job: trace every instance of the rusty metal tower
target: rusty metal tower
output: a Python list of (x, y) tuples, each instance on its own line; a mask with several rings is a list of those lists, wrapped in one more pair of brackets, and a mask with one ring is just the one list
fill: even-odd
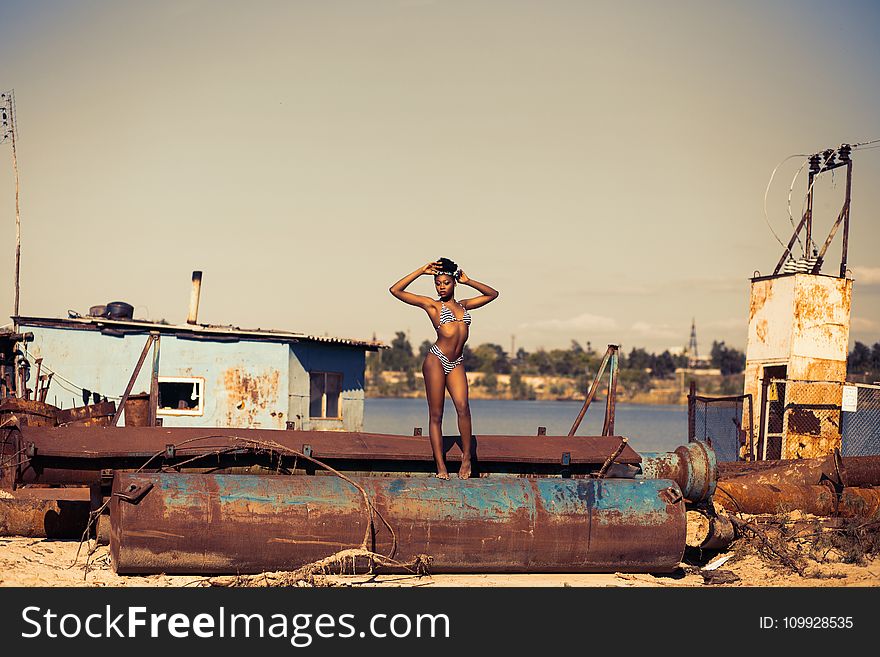
[[(744, 394), (751, 395), (756, 412), (755, 425), (758, 429), (757, 458), (805, 458), (827, 454), (841, 444), (839, 412), (822, 410), (816, 405), (839, 406), (841, 386), (846, 379), (852, 286), (852, 279), (847, 277), (847, 266), (852, 170), (851, 152), (855, 146), (845, 145), (808, 156), (803, 166), (809, 165), (809, 177), (803, 214), (771, 275), (763, 277), (758, 271), (752, 276)], [(846, 168), (845, 197), (839, 212), (824, 242), (819, 247), (813, 238), (813, 206), (815, 182), (820, 175), (842, 167)], [(842, 226), (841, 261), (833, 274), (820, 273), (830, 246)], [(796, 258), (791, 251), (797, 241), (802, 245), (802, 257)]]

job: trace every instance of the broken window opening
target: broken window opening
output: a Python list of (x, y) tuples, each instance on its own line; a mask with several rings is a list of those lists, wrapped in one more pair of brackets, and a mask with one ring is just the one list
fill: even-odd
[(204, 384), (204, 377), (159, 377), (158, 384), (159, 391), (158, 410), (159, 415), (182, 416), (200, 416), (204, 414), (203, 394)]

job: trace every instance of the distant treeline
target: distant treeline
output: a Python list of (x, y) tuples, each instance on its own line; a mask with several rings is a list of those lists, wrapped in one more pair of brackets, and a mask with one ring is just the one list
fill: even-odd
[(871, 348), (856, 340), (853, 350), (849, 354), (847, 370), (848, 374), (863, 378), (866, 380), (874, 381), (880, 379), (880, 342), (875, 342)]
[[(605, 352), (596, 352), (588, 342), (586, 348), (572, 338), (569, 349), (536, 350), (531, 353), (520, 347), (512, 358), (499, 344), (485, 343), (472, 349), (466, 345), (463, 352), (465, 368), (469, 371), (477, 371), (488, 375), (507, 374), (523, 376), (536, 375), (564, 377), (586, 380), (595, 377)], [(651, 379), (671, 378), (677, 368), (688, 366), (688, 356), (666, 350), (659, 354), (651, 353), (640, 347), (634, 347), (627, 353), (621, 349), (619, 356), (620, 380), (638, 387), (649, 387)], [(389, 371), (418, 372), (432, 344), (426, 339), (415, 352), (404, 331), (398, 331), (388, 350), (369, 354), (368, 367), (373, 374)], [(741, 373), (745, 368), (745, 354), (718, 341), (712, 343), (710, 364), (724, 375)]]

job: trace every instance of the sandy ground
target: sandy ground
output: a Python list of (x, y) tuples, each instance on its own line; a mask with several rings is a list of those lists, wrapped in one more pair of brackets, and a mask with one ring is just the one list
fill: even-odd
[[(718, 556), (730, 555), (730, 559), (717, 569), (711, 571), (692, 565), (683, 564), (679, 571), (670, 575), (626, 574), (437, 575), (328, 576), (317, 579), (319, 584), (341, 586), (421, 587), (667, 587), (746, 586), (818, 587), (880, 586), (880, 559), (874, 559), (862, 566), (835, 562), (812, 563), (802, 576), (773, 564), (756, 554), (733, 550)], [(210, 586), (213, 578), (201, 576), (130, 576), (116, 575), (111, 569), (108, 546), (99, 546), (88, 558), (88, 572), (86, 568), (86, 545), (81, 548), (78, 542), (14, 537), (0, 538), (0, 586), (16, 586), (167, 587)]]

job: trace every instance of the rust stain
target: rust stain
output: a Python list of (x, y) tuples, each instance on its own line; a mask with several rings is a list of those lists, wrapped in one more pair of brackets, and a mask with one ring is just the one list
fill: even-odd
[(802, 293), (796, 295), (795, 306), (795, 319), (798, 330), (802, 332), (804, 328), (825, 324), (834, 316), (834, 305), (829, 298), (828, 289), (821, 285), (807, 284)]
[(772, 281), (763, 281), (753, 285), (750, 303), (749, 321), (751, 322), (764, 306), (768, 300), (772, 297)]
[(756, 332), (759, 342), (763, 343), (767, 343), (768, 325), (768, 319), (763, 319), (756, 323)]
[[(796, 374), (796, 378), (814, 381), (844, 381), (846, 374), (846, 362), (842, 361), (822, 359), (808, 359), (799, 370)], [(822, 390), (823, 396), (831, 398), (836, 390), (836, 386)], [(812, 390), (817, 390), (816, 384), (808, 384), (813, 386)], [(838, 390), (837, 397), (841, 396)], [(839, 398), (836, 403), (839, 403)]]
[[(263, 373), (256, 374), (239, 367), (232, 367), (224, 371), (224, 387), (227, 393), (226, 426), (235, 427), (250, 427), (255, 425), (258, 416), (264, 413), (270, 408), (274, 409), (278, 404), (280, 372), (276, 370), (268, 370)], [(283, 422), (283, 413), (277, 412), (275, 418), (277, 422)]]

